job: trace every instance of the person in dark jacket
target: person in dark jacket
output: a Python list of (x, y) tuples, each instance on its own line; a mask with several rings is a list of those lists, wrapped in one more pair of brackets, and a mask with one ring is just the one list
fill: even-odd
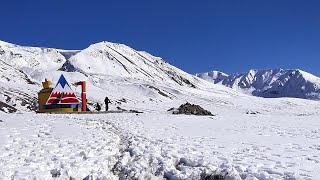
[(99, 111), (101, 110), (101, 107), (99, 103), (97, 103), (96, 106), (96, 110)]
[(111, 102), (107, 96), (105, 99), (105, 107), (107, 112), (109, 108), (108, 106), (109, 102), (110, 104)]

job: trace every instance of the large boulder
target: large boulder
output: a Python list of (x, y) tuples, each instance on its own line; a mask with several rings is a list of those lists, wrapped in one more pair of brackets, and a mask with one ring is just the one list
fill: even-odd
[(178, 109), (172, 108), (167, 111), (172, 111), (173, 114), (182, 114), (191, 115), (208, 116), (213, 116), (213, 114), (211, 112), (204, 109), (198, 105), (192, 104), (191, 104), (187, 102), (187, 103), (180, 105), (180, 107)]

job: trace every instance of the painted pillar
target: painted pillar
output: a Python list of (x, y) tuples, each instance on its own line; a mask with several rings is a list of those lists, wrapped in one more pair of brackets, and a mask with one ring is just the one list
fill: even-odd
[(86, 112), (87, 101), (86, 94), (86, 81), (82, 81), (82, 112)]
[(76, 83), (77, 85), (81, 85), (82, 89), (81, 95), (82, 101), (82, 112), (86, 112), (87, 101), (86, 94), (86, 81), (81, 81)]

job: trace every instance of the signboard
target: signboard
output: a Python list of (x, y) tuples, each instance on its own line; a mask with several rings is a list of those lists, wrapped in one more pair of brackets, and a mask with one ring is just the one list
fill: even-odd
[(72, 90), (70, 86), (67, 81), (63, 75), (61, 75), (55, 87), (51, 93), (47, 102), (46, 105), (59, 104), (78, 104), (80, 103), (74, 92)]

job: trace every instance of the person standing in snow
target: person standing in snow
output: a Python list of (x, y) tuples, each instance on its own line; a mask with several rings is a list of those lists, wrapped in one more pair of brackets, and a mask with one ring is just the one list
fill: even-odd
[(111, 103), (111, 102), (107, 96), (105, 99), (105, 106), (107, 112), (108, 110), (108, 104)]

